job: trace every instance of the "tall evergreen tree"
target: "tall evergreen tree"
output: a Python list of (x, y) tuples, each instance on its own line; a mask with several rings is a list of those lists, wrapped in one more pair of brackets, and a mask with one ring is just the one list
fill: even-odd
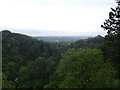
[(105, 51), (104, 51), (107, 58), (112, 59), (112, 60), (114, 64), (118, 70), (119, 74), (117, 75), (120, 76), (120, 0), (117, 0), (118, 5), (115, 9), (111, 8), (111, 12), (109, 14), (109, 19), (105, 20), (104, 24), (100, 26), (103, 28), (103, 29), (107, 31), (108, 35), (105, 36), (106, 41), (105, 46), (106, 44), (106, 48)]
[[(105, 29), (105, 31), (106, 29), (108, 34), (106, 38), (107, 39), (108, 39), (114, 42), (120, 43), (120, 39), (119, 41), (120, 37), (120, 6), (118, 3), (118, 5), (115, 9), (111, 8), (112, 11), (109, 13), (109, 19), (107, 20), (105, 20), (104, 25), (101, 25), (101, 27)], [(114, 37), (114, 38), (113, 39), (113, 37)]]

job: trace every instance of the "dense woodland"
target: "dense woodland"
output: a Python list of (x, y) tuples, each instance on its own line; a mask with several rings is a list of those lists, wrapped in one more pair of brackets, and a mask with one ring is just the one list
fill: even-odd
[(55, 43), (45, 42), (41, 40), (38, 40), (29, 36), (24, 35), (16, 33), (13, 33), (7, 30), (3, 30), (1, 33), (2, 33), (2, 74), (3, 77), (2, 80), (2, 84), (3, 88), (120, 88), (120, 20), (117, 18), (120, 18), (120, 8), (116, 7), (115, 9), (111, 8), (112, 11), (109, 14), (109, 19), (105, 21), (103, 25), (101, 25), (102, 28), (106, 30), (108, 34), (104, 37), (103, 37), (99, 35), (93, 38), (83, 39), (81, 39), (77, 41), (70, 44), (61, 43)]

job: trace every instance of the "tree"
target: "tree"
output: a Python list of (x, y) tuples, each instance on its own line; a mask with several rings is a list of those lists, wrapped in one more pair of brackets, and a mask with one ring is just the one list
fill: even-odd
[(115, 75), (116, 71), (115, 70), (112, 66), (110, 62), (108, 61), (105, 62), (103, 56), (102, 57), (102, 52), (98, 49), (91, 49), (87, 48), (89, 49), (82, 49), (76, 50), (74, 49), (70, 49), (62, 55), (62, 59), (61, 59), (54, 76), (55, 77), (54, 80), (51, 81), (50, 84), (46, 85), (46, 89), (48, 87), (67, 88), (103, 88), (114, 87), (113, 83), (115, 80)]
[(40, 57), (36, 58), (34, 62), (32, 62), (28, 65), (30, 78), (31, 86), (33, 88), (43, 88), (43, 87), (46, 83), (48, 79), (48, 77), (46, 73), (46, 59), (43, 57)]
[(9, 63), (5, 65), (5, 75), (6, 75), (8, 80), (15, 80), (17, 73), (16, 67), (16, 63), (14, 62), (9, 62)]
[(82, 48), (100, 48), (100, 44), (101, 46), (104, 42), (105, 41), (103, 37), (99, 35), (93, 38), (82, 39), (75, 42), (69, 45), (69, 48), (73, 48), (77, 49)]
[[(105, 29), (105, 31), (106, 29), (108, 34), (106, 38), (114, 42), (115, 41), (117, 41), (117, 44), (119, 42), (120, 43), (119, 41), (120, 37), (120, 8), (118, 5), (115, 9), (111, 8), (112, 11), (109, 13), (109, 19), (107, 20), (105, 20), (104, 25), (101, 25), (101, 27)], [(114, 37), (114, 38), (113, 39), (113, 37)]]
[(118, 75), (120, 78), (120, 6), (118, 5), (115, 9), (111, 8), (111, 12), (109, 14), (109, 19), (107, 20), (105, 20), (104, 24), (100, 26), (103, 28), (103, 29), (107, 31), (108, 35), (105, 36), (106, 42), (104, 48), (103, 47), (104, 51), (105, 57), (111, 59), (114, 64), (114, 66), (118, 69), (119, 73)]
[(19, 79), (18, 77), (19, 82), (19, 86), (17, 87), (24, 88), (30, 88), (30, 81), (29, 70), (27, 66), (23, 66), (20, 68), (19, 75)]
[(7, 80), (7, 78), (5, 74), (3, 72), (2, 75), (2, 88), (15, 88), (15, 82), (10, 80)]

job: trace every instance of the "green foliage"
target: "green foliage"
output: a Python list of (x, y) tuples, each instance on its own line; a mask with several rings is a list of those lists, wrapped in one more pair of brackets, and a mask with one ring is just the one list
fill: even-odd
[[(93, 38), (89, 38), (84, 40), (80, 40), (75, 43), (68, 45), (68, 43), (49, 43), (39, 40), (34, 39), (28, 36), (14, 33), (12, 33), (9, 31), (2, 31), (3, 38), (2, 40), (3, 46), (2, 50), (3, 58), (2, 70), (3, 72), (2, 84), (3, 88), (111, 88), (109, 87), (115, 88), (119, 88), (120, 84), (119, 85), (120, 81), (117, 77), (116, 79), (117, 73), (116, 75), (117, 70), (113, 67), (111, 61), (110, 61), (113, 57), (117, 57), (114, 55), (110, 54), (111, 50), (118, 55), (118, 52), (113, 49), (115, 48), (109, 47), (108, 48), (107, 44), (104, 44), (104, 39), (102, 36), (98, 35), (97, 37)], [(115, 45), (111, 43), (107, 43), (109, 44), (114, 46)], [(118, 46), (116, 46), (116, 49), (118, 49)], [(100, 49), (95, 49), (95, 48), (99, 48)], [(105, 52), (101, 52), (101, 50), (103, 51)], [(108, 57), (107, 53), (109, 53)]]
[(120, 76), (120, 8), (118, 5), (115, 9), (111, 8), (111, 12), (109, 14), (109, 19), (105, 20), (104, 24), (100, 26), (103, 28), (103, 29), (107, 31), (108, 35), (105, 36), (106, 42), (102, 49), (104, 53), (106, 58), (108, 58), (112, 60), (112, 62), (116, 68), (117, 68), (119, 72), (118, 73), (118, 79)]
[[(118, 55), (120, 52), (120, 19), (119, 21), (120, 13), (120, 8), (118, 5), (115, 9), (111, 8), (111, 12), (109, 14), (109, 19), (107, 20), (105, 20), (104, 25), (101, 25), (102, 28), (107, 31), (108, 35), (105, 36), (105, 38), (107, 41), (107, 43), (105, 44), (107, 47), (111, 47), (110, 51), (111, 49), (111, 53), (115, 54), (113, 56), (115, 57), (111, 58), (114, 60), (120, 58), (120, 55)], [(119, 63), (120, 63), (119, 59), (118, 62)], [(109, 52), (108, 55), (110, 54)], [(113, 49), (115, 50), (112, 50)]]
[(120, 79), (118, 79), (114, 81), (113, 84), (115, 88), (120, 88)]
[[(53, 46), (52, 46), (48, 43), (46, 43), (42, 41), (38, 40), (28, 36), (14, 33), (12, 33), (9, 31), (5, 31), (7, 30), (3, 31), (2, 32), (2, 41), (3, 45), (2, 49), (3, 53), (3, 62), (6, 63), (11, 61), (18, 62), (19, 60), (20, 59), (25, 60), (24, 62), (26, 61), (27, 64), (28, 59), (30, 61), (31, 59), (31, 61), (35, 59), (40, 56), (47, 57), (51, 56), (55, 54), (54, 52), (57, 52), (57, 49), (53, 48)], [(20, 64), (25, 64), (25, 63), (20, 62), (22, 63)]]
[(91, 49), (87, 48), (89, 49), (82, 49), (76, 50), (74, 49), (70, 49), (62, 55), (62, 59), (61, 59), (57, 69), (55, 73), (55, 74), (59, 79), (59, 83), (54, 83), (58, 85), (53, 85), (52, 82), (48, 85), (46, 87), (51, 85), (51, 87), (55, 87), (54, 86), (62, 88), (106, 88), (113, 87), (112, 83), (115, 79), (115, 74), (116, 72), (114, 68), (112, 67), (110, 62), (104, 62), (104, 59), (100, 50), (96, 49)]
[(16, 67), (16, 63), (14, 62), (9, 62), (9, 63), (5, 65), (5, 73), (7, 77), (8, 80), (14, 80), (16, 78), (17, 72)]
[(29, 74), (30, 76), (28, 67), (24, 66), (20, 68), (19, 75), (19, 80), (18, 78), (19, 82), (19, 87), (22, 88), (29, 88), (30, 86), (30, 80), (29, 82), (30, 78)]
[(100, 47), (104, 42), (105, 41), (103, 37), (99, 35), (93, 38), (83, 39), (79, 40), (74, 43), (73, 42), (70, 46), (69, 44), (69, 48), (73, 48), (77, 49), (82, 48), (100, 48)]
[[(3, 62), (2, 66), (2, 70), (5, 75), (6, 75), (6, 79), (4, 81), (3, 86), (5, 82), (6, 83), (5, 86), (7, 84), (11, 84), (11, 82), (15, 82), (15, 80), (17, 80), (17, 84), (19, 84), (15, 86), (18, 88), (39, 87), (43, 87), (45, 83), (46, 83), (49, 76), (47, 76), (47, 74), (50, 75), (54, 72), (55, 68), (54, 67), (53, 71), (49, 71), (48, 72), (46, 75), (46, 71), (48, 67), (50, 70), (50, 63), (54, 65), (54, 62), (54, 61), (50, 60), (52, 61), (47, 62), (45, 58), (49, 58), (51, 55), (51, 58), (54, 54), (54, 60), (55, 60), (59, 58), (60, 55), (57, 53), (59, 53), (56, 47), (51, 44), (47, 43), (40, 40), (35, 39), (28, 36), (15, 33), (11, 33), (10, 31), (4, 30), (6, 31), (2, 31), (2, 41), (3, 45), (2, 50), (2, 62)], [(51, 69), (52, 70), (52, 66)], [(55, 64), (56, 65), (58, 64)]]
[(7, 80), (7, 76), (3, 73), (2, 74), (2, 88), (15, 88), (16, 86), (16, 85), (15, 81), (9, 80)]
[(48, 77), (46, 71), (46, 61), (44, 57), (39, 57), (33, 62), (32, 62), (28, 65), (30, 78), (30, 82), (32, 83), (32, 87), (35, 88), (41, 88), (46, 84)]
[[(114, 35), (117, 36), (115, 35), (119, 36), (120, 34), (120, 30), (119, 32), (120, 28), (120, 19), (119, 21), (120, 15), (120, 8), (118, 5), (115, 9), (111, 8), (112, 11), (109, 13), (109, 19), (107, 20), (105, 20), (104, 25), (101, 25), (101, 27), (105, 29), (106, 31), (107, 29), (107, 32), (110, 37)], [(112, 38), (110, 39), (114, 39), (115, 38)], [(115, 39), (116, 41), (117, 39), (118, 38)]]

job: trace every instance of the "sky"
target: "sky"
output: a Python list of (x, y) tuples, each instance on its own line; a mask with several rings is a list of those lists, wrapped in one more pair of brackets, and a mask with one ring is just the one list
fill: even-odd
[(106, 33), (101, 27), (101, 26), (105, 20), (109, 18), (109, 12), (111, 11), (110, 8), (113, 7), (113, 8), (117, 6), (115, 0), (0, 0), (0, 30), (11, 30), (9, 31), (25, 34), (32, 36), (71, 36), (90, 35), (95, 35), (99, 34), (101, 35), (105, 35)]

